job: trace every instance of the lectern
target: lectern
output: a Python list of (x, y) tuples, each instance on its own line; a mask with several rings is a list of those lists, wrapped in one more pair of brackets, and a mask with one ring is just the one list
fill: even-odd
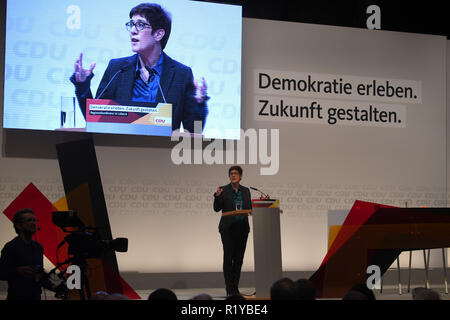
[(269, 199), (262, 200), (253, 198), (252, 202), (253, 210), (239, 210), (222, 213), (222, 216), (237, 215), (244, 215), (251, 214), (253, 218), (253, 234), (254, 252), (255, 280), (256, 298), (266, 298), (270, 297), (270, 289), (273, 283), (282, 277), (281, 239), (280, 226), (280, 215), (279, 200)]
[(279, 201), (275, 200), (264, 200), (252, 199), (253, 211), (253, 231), (254, 253), (255, 277), (256, 298), (270, 297), (270, 291), (271, 285), (282, 277), (281, 233), (280, 232), (280, 209), (278, 206)]

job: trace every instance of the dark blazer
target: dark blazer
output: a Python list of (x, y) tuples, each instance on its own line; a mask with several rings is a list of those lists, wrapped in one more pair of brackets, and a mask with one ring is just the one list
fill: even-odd
[(5, 245), (1, 252), (0, 261), (0, 279), (8, 281), (8, 299), (33, 300), (39, 300), (42, 292), (41, 287), (51, 288), (51, 285), (48, 280), (43, 280), (40, 282), (36, 282), (35, 279), (23, 276), (16, 271), (16, 268), (20, 266), (33, 266), (43, 268), (43, 249), (42, 245), (32, 239), (31, 244), (27, 244), (19, 237), (17, 236)]
[[(172, 104), (172, 130), (179, 129), (182, 122), (185, 129), (192, 133), (194, 132), (194, 121), (202, 121), (204, 126), (208, 111), (206, 102), (199, 104), (195, 99), (195, 87), (193, 83), (193, 74), (190, 68), (172, 59), (163, 52), (164, 57), (160, 84), (167, 102)], [(109, 64), (98, 87), (96, 97), (101, 93), (115, 74), (120, 70), (122, 70), (110, 84), (101, 97), (103, 99), (111, 99), (120, 102), (127, 102), (132, 100), (133, 87), (136, 75), (136, 68), (138, 57), (138, 53), (132, 56), (110, 60)], [(79, 102), (81, 110), (86, 118), (86, 99), (91, 99), (93, 98), (90, 88), (90, 81), (94, 75), (92, 75), (83, 83), (76, 83), (74, 74), (70, 80), (74, 83), (76, 88), (75, 92)], [(159, 89), (155, 102), (165, 102)]]
[[(233, 188), (231, 184), (219, 187), (224, 190), (219, 197), (214, 195), (214, 203), (213, 205), (215, 212), (221, 211), (224, 212), (235, 211), (235, 205), (233, 197)], [(249, 188), (239, 185), (239, 189), (241, 190), (242, 194), (243, 203), (242, 208), (243, 210), (252, 209), (252, 205), (250, 192)], [(219, 230), (220, 232), (224, 231), (231, 226), (234, 221), (235, 216), (222, 216), (219, 223)], [(247, 226), (247, 233), (250, 229), (247, 216), (246, 215), (243, 221)]]

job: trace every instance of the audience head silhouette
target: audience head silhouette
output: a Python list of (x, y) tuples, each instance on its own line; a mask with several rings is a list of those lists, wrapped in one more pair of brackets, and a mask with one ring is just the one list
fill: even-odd
[(368, 289), (366, 285), (362, 284), (356, 284), (344, 295), (343, 300), (376, 300), (375, 296), (372, 290)]
[(213, 300), (213, 299), (210, 295), (205, 293), (200, 293), (202, 294), (199, 294), (190, 299), (191, 300)]
[(315, 300), (316, 296), (316, 290), (315, 286), (313, 282), (307, 279), (300, 279), (295, 282), (297, 293), (297, 299), (300, 300)]
[(441, 300), (439, 293), (431, 289), (425, 288), (415, 288), (413, 291), (413, 300)]
[(291, 279), (287, 278), (283, 278), (279, 280), (275, 282), (274, 282), (270, 290), (270, 296), (272, 300), (295, 300), (297, 295), (296, 286), (294, 282)]
[(350, 290), (343, 296), (342, 300), (369, 300), (367, 296), (364, 294), (358, 291), (354, 290)]
[(172, 290), (165, 288), (159, 288), (154, 291), (148, 296), (148, 300), (178, 300), (176, 295)]
[(122, 294), (118, 293), (114, 293), (110, 295), (105, 298), (105, 300), (129, 300), (129, 298)]
[(107, 300), (109, 296), (110, 295), (106, 292), (102, 291), (98, 291), (96, 292), (90, 296), (90, 300)]

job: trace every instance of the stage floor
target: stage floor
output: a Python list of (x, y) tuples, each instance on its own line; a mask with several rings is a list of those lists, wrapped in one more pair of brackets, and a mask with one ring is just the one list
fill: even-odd
[[(199, 294), (204, 293), (208, 294), (215, 300), (225, 300), (225, 292), (224, 288), (192, 288), (190, 289), (173, 289), (173, 291), (177, 296), (179, 300), (188, 300)], [(407, 287), (402, 287), (402, 292), (401, 296), (397, 286), (385, 286), (382, 293), (378, 290), (374, 290), (375, 295), (377, 300), (412, 300), (411, 292), (407, 293)], [(450, 300), (450, 294), (445, 294), (445, 288), (442, 286), (431, 286), (431, 288), (439, 293), (442, 300)], [(255, 297), (250, 296), (255, 292), (254, 288), (241, 288), (240, 290), (242, 294), (247, 295), (249, 299), (255, 299)], [(151, 292), (152, 292), (156, 289), (149, 289), (147, 290), (136, 290), (142, 299), (146, 300)], [(46, 291), (47, 300), (55, 300), (52, 292)], [(0, 291), (0, 300), (6, 299), (7, 292), (4, 291)], [(339, 299), (323, 299), (326, 300), (341, 300)], [(44, 293), (41, 299), (45, 299)]]

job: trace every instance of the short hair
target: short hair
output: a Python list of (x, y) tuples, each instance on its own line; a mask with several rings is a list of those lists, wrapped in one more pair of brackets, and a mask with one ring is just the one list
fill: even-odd
[(270, 290), (270, 295), (272, 300), (295, 300), (296, 298), (296, 288), (295, 284), (291, 279), (287, 278), (283, 278), (279, 280), (275, 282), (274, 282)]
[(363, 284), (355, 284), (350, 290), (361, 292), (363, 294), (367, 297), (367, 300), (376, 300), (375, 294), (374, 294), (372, 290), (367, 287), (367, 285)]
[(91, 295), (89, 299), (92, 300), (104, 300), (108, 299), (109, 295), (107, 292), (102, 291), (98, 291)]
[(204, 293), (200, 293), (202, 294), (199, 294), (191, 298), (190, 300), (213, 300), (212, 296), (208, 294)]
[(16, 225), (23, 222), (23, 215), (29, 213), (34, 214), (33, 210), (29, 208), (25, 208), (16, 212), (13, 217), (13, 225), (16, 233), (19, 234), (19, 232)]
[(146, 18), (152, 28), (152, 34), (157, 30), (162, 29), (165, 31), (164, 37), (160, 40), (161, 48), (164, 49), (168, 41), (170, 35), (171, 29), (171, 17), (170, 13), (163, 9), (159, 4), (153, 3), (143, 3), (138, 5), (131, 9), (129, 16), (131, 18), (135, 15), (140, 15)]
[(243, 169), (239, 166), (233, 166), (229, 168), (228, 172), (228, 176), (230, 176), (231, 172), (232, 171), (234, 170), (238, 171), (241, 176), (243, 172)]
[(316, 290), (315, 286), (313, 282), (307, 279), (300, 279), (295, 282), (297, 293), (297, 299), (302, 300), (315, 300), (316, 298)]
[(113, 293), (113, 294), (106, 296), (104, 300), (128, 300), (130, 299), (126, 296), (120, 293)]
[(414, 301), (415, 300), (441, 300), (440, 298), (440, 294), (432, 289), (424, 288), (423, 290), (419, 290), (415, 295)]
[(369, 300), (367, 296), (363, 293), (359, 291), (355, 290), (350, 290), (343, 296), (342, 300)]
[(412, 295), (412, 299), (415, 300), (416, 300), (416, 295), (417, 297), (418, 293), (424, 290), (426, 290), (426, 288), (424, 287), (417, 287), (413, 289), (412, 289), (411, 293)]
[(148, 300), (178, 300), (176, 295), (172, 290), (165, 288), (159, 288), (154, 291), (148, 296)]

